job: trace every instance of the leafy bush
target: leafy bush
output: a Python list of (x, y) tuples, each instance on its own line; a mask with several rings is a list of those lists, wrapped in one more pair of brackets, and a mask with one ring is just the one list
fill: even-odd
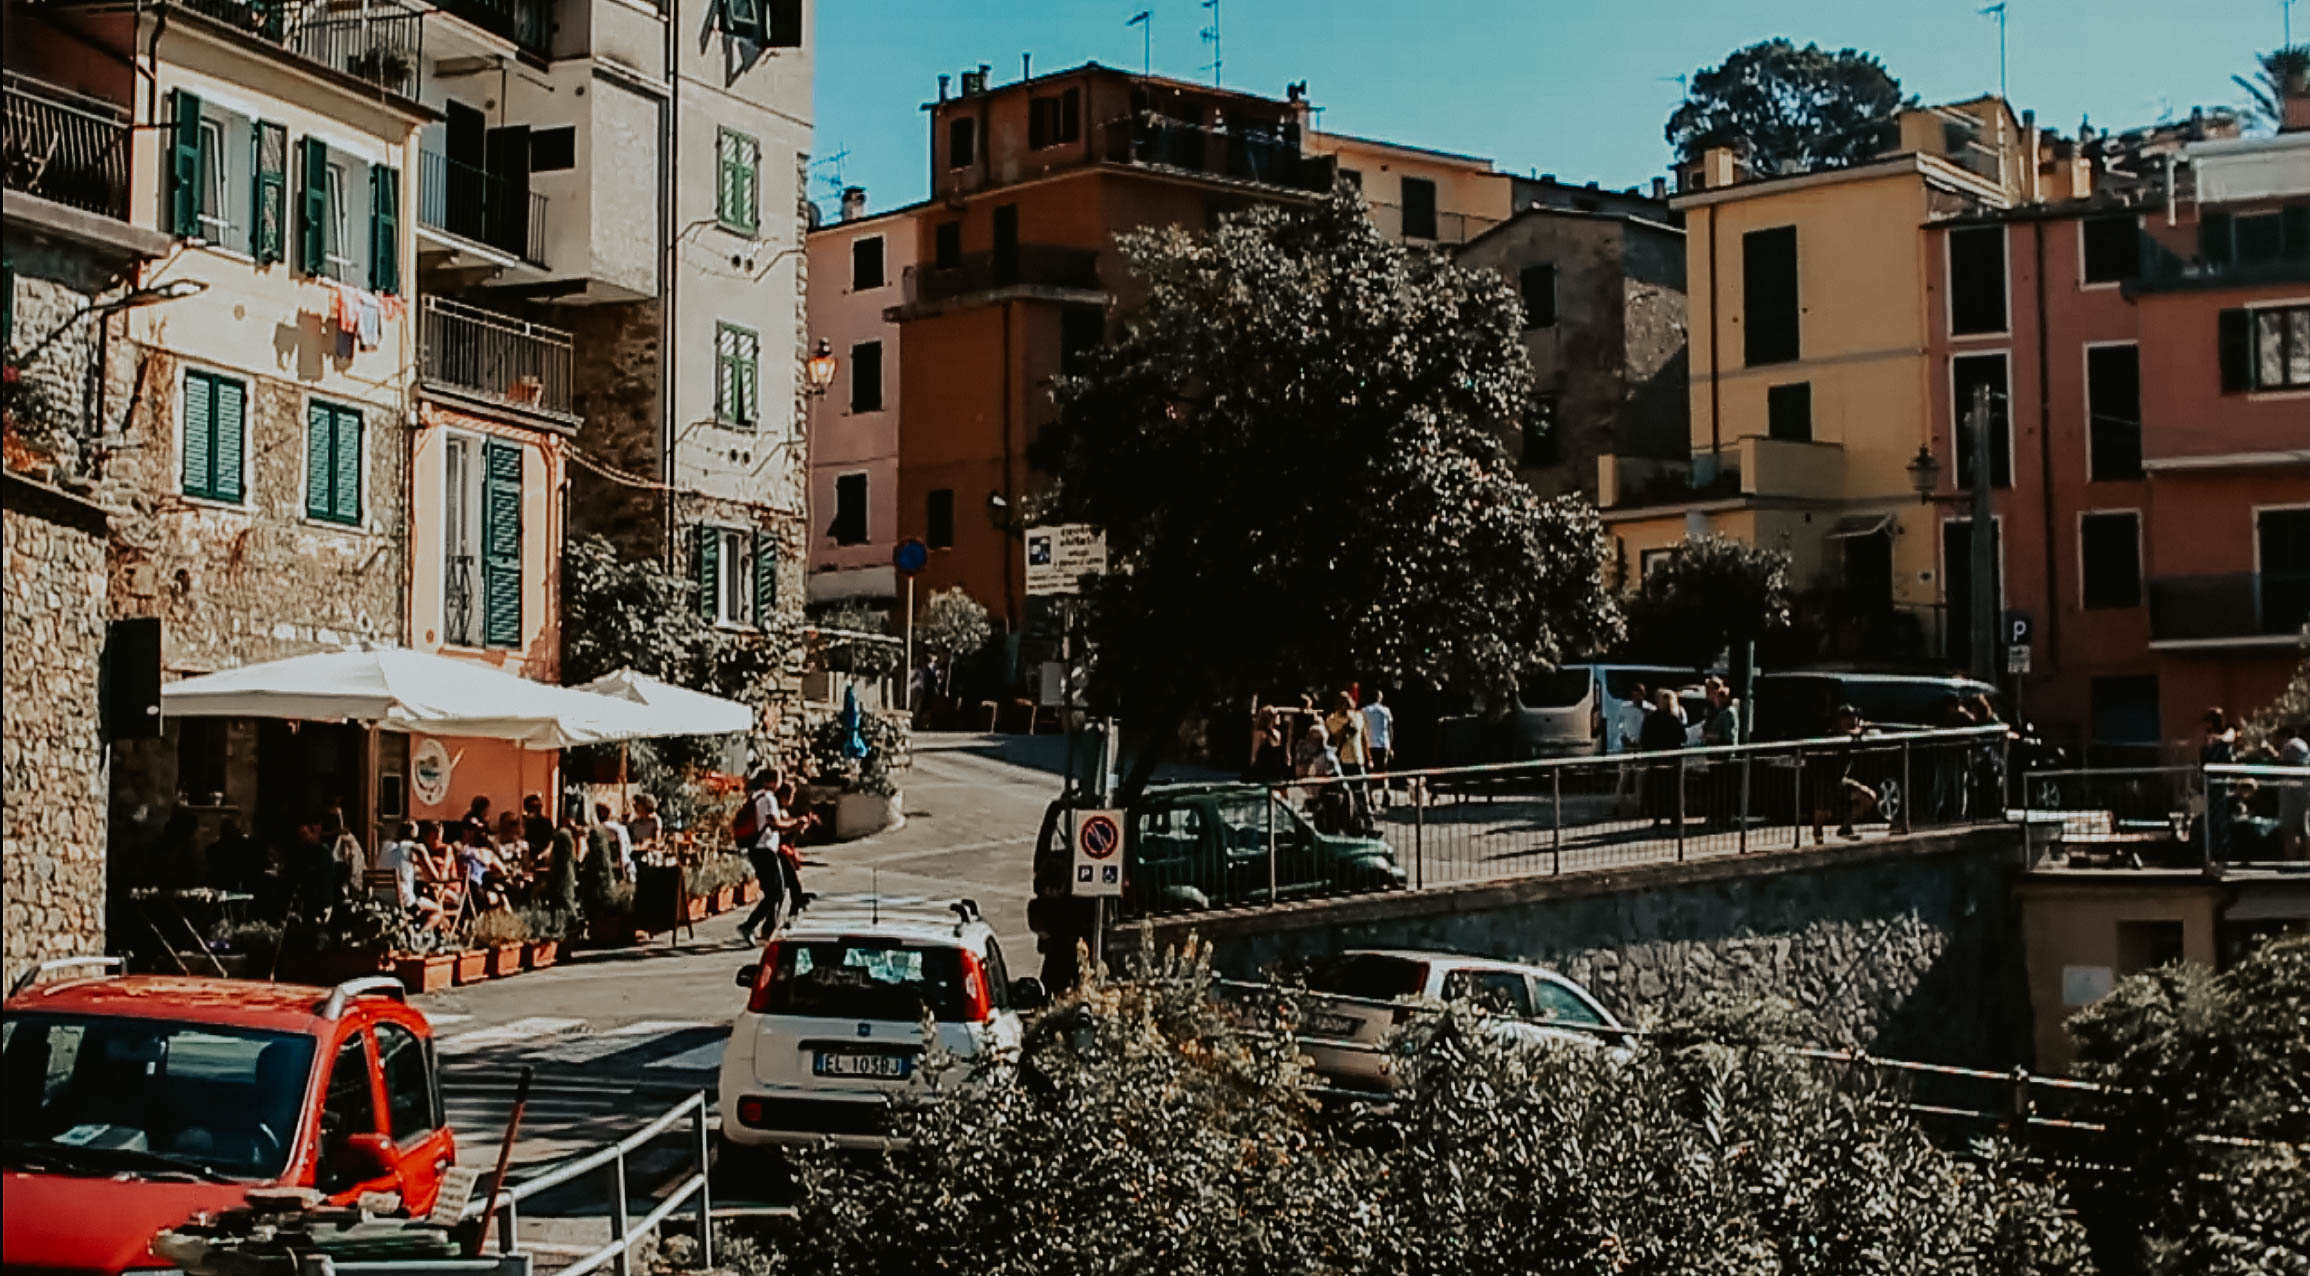
[(849, 791), (887, 797), (898, 792), (897, 774), (911, 764), (911, 734), (902, 720), (892, 715), (861, 713), (859, 731), (867, 750), (863, 758), (851, 758), (845, 749), (848, 733), (839, 714), (814, 723), (806, 740), (811, 770), (820, 782), (839, 784)]
[(1684, 540), (1668, 558), (1645, 571), (1637, 593), (1628, 603), (1629, 650), (1636, 657), (1698, 667), (1710, 664), (1730, 646), (1780, 632), (1790, 624), (1789, 552), (1706, 534)]
[(818, 632), (817, 649), (827, 669), (859, 677), (880, 677), (897, 671), (905, 658), (902, 643), (894, 641), (878, 642), (844, 636), (836, 631), (893, 637), (889, 608), (857, 600), (846, 600), (811, 608), (810, 623)]
[(482, 947), (525, 942), (533, 936), (524, 916), (508, 907), (482, 911), (473, 920), (468, 928), (468, 939), (471, 946)]
[(929, 594), (916, 620), (915, 643), (920, 654), (936, 658), (941, 676), (941, 692), (951, 692), (956, 663), (986, 648), (994, 633), (988, 611), (960, 587), (956, 586)]
[(686, 876), (686, 883), (691, 895), (703, 897), (712, 895), (724, 887), (737, 887), (753, 879), (754, 873), (749, 858), (741, 854), (724, 852), (708, 854)]

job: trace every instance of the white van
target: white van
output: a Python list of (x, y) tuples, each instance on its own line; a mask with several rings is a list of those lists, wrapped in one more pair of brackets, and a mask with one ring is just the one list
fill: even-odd
[(1704, 671), (1682, 666), (1620, 664), (1566, 664), (1551, 672), (1529, 675), (1519, 687), (1516, 706), (1509, 716), (1518, 758), (1532, 758), (1617, 754), (1635, 749), (1635, 729), (1642, 715), (1633, 708), (1632, 697), (1640, 686), (1649, 697), (1665, 687), (1676, 691), (1686, 710), (1689, 737), (1695, 735), (1707, 712), (1700, 690)]

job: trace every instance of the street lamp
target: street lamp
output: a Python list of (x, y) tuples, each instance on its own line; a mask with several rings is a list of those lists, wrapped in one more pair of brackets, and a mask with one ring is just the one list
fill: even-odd
[(1929, 503), (1937, 490), (1940, 474), (1940, 464), (1927, 446), (1921, 445), (1916, 456), (1907, 464), (1906, 468), (1913, 489), (1917, 494), (1921, 503)]
[(805, 368), (809, 394), (822, 397), (830, 388), (837, 374), (838, 361), (828, 340), (821, 338), (806, 361)]

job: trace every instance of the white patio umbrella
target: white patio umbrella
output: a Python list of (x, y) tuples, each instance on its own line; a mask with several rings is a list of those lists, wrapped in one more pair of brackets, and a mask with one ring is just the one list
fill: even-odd
[(649, 721), (657, 728), (650, 735), (725, 735), (752, 731), (756, 718), (753, 708), (745, 703), (686, 688), (637, 671), (628, 667), (580, 685), (575, 689), (645, 707)]
[(372, 648), (300, 655), (181, 680), (162, 688), (164, 716), (347, 720), (438, 734), (511, 740), (536, 750), (665, 734), (645, 709), (630, 701), (533, 681), (475, 662), (395, 648)]

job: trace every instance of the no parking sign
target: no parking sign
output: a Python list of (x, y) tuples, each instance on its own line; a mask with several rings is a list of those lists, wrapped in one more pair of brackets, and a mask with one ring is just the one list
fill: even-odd
[(1082, 810), (1074, 813), (1072, 833), (1073, 856), (1072, 893), (1078, 896), (1121, 896), (1122, 890), (1123, 812), (1115, 810)]

